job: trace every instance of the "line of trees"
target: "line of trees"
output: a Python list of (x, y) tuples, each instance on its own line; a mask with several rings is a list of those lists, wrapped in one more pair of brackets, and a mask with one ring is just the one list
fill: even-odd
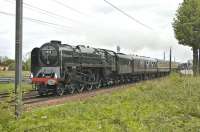
[(200, 0), (184, 0), (182, 4), (179, 7), (175, 16), (173, 24), (172, 23), (174, 30), (176, 39), (178, 40), (179, 44), (184, 45), (186, 45), (192, 47), (193, 53), (193, 70), (194, 76), (199, 75), (200, 75)]
[[(5, 56), (6, 57), (0, 57), (5, 59), (1, 59), (0, 64), (0, 65), (5, 66), (7, 66), (9, 70), (15, 70), (15, 60), (13, 59), (11, 59)], [(23, 65), (23, 70), (26, 71), (30, 71), (31, 64), (31, 60), (30, 56), (26, 57), (23, 57), (23, 63), (22, 61)]]

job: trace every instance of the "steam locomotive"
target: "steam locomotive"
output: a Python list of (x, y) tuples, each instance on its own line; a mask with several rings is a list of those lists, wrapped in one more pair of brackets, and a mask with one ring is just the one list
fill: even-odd
[[(166, 61), (147, 57), (134, 55), (128, 55), (121, 53), (117, 53), (113, 51), (105, 49), (96, 48), (92, 48), (88, 46), (80, 45), (74, 46), (66, 44), (62, 44), (61, 41), (51, 41), (44, 44), (39, 48), (34, 48), (31, 53), (31, 64), (32, 82), (35, 86), (40, 96), (45, 95), (52, 92), (60, 96), (67, 92), (72, 94), (76, 91), (80, 93), (84, 90), (88, 90), (88, 91), (102, 87), (110, 86), (115, 85), (153, 78), (154, 78), (166, 75), (170, 73), (170, 65), (169, 61)], [(171, 66), (173, 70), (178, 68), (178, 63), (172, 61)]]

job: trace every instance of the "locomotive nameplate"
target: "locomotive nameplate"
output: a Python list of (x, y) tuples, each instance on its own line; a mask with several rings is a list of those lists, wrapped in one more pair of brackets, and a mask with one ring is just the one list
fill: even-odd
[(47, 84), (50, 85), (55, 85), (56, 84), (56, 80), (51, 79), (49, 80), (48, 80)]

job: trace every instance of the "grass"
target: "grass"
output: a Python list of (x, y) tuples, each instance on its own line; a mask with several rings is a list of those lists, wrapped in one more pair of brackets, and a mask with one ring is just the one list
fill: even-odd
[[(0, 77), (14, 77), (15, 76), (15, 72), (13, 71), (0, 71)], [(23, 76), (29, 76), (30, 72), (28, 71), (23, 71)]]
[[(5, 92), (9, 92), (14, 91), (14, 83), (9, 83), (7, 84), (0, 84), (0, 93)], [(27, 83), (22, 83), (22, 90), (24, 91), (28, 91), (32, 90), (32, 85)]]
[[(1, 92), (14, 91), (14, 83), (5, 84), (1, 84), (0, 82), (0, 94)], [(13, 71), (0, 71), (0, 77), (14, 77), (15, 76), (15, 72)], [(32, 85), (24, 83), (22, 85), (23, 90), (26, 91), (31, 90), (32, 89)], [(23, 71), (23, 76), (25, 77), (29, 76), (29, 71)]]
[[(186, 77), (181, 77), (175, 74), (163, 79), (162, 79), (140, 83), (133, 87), (112, 93), (113, 94), (100, 95), (91, 99), (88, 99), (84, 101), (69, 102), (63, 105), (54, 106), (36, 109), (30, 112), (25, 112), (20, 120), (15, 121), (9, 111), (10, 111), (9, 106), (0, 110), (0, 127), (0, 131), (13, 131), (19, 132), (23, 131), (40, 132), (52, 131), (53, 132), (68, 131), (77, 132), (81, 131), (86, 132), (133, 132), (182, 132), (194, 131), (195, 132), (200, 130), (200, 78)], [(5, 109), (6, 109), (7, 114), (5, 114)], [(3, 112), (3, 116), (1, 116)]]

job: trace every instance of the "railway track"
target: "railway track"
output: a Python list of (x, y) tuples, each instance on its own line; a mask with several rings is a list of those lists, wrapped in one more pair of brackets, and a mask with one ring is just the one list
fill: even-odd
[(67, 101), (83, 100), (87, 98), (93, 97), (97, 95), (103, 94), (110, 93), (116, 90), (122, 89), (127, 87), (135, 85), (137, 83), (132, 83), (128, 84), (122, 85), (110, 87), (106, 87), (92, 90), (93, 91), (85, 91), (81, 93), (67, 94), (66, 94), (62, 96), (58, 96), (54, 95), (53, 94), (49, 96), (40, 97), (35, 97), (31, 99), (28, 99), (24, 100), (25, 110), (28, 110), (36, 107), (40, 107), (54, 105), (61, 104)]
[[(67, 94), (62, 95), (64, 96), (57, 96), (53, 94), (49, 94), (48, 96), (42, 96), (42, 97), (38, 95), (37, 91), (24, 92), (23, 95), (23, 103), (25, 106), (25, 110), (28, 110), (36, 107), (47, 106), (52, 105), (61, 104), (67, 101), (79, 100), (83, 100), (86, 98), (92, 97), (97, 95), (102, 94), (110, 93), (116, 90), (127, 88), (131, 86), (133, 86), (139, 82), (141, 82), (142, 81), (138, 81), (136, 82), (130, 83), (117, 85), (115, 86), (99, 88), (100, 89), (95, 89), (91, 91), (86, 91), (86, 90), (81, 93)], [(0, 93), (0, 101), (9, 96), (9, 93)], [(13, 99), (11, 102), (12, 103), (13, 103), (12, 105), (14, 105), (14, 101)], [(157, 79), (159, 79), (158, 77)]]
[(7, 92), (3, 93), (0, 93), (0, 99), (3, 98), (9, 97), (9, 93)]
[[(14, 77), (0, 77), (0, 84), (14, 83), (15, 80)], [(29, 83), (30, 81), (29, 77), (24, 77), (22, 81), (25, 82)]]
[[(26, 99), (30, 98), (32, 96), (36, 96), (37, 94), (38, 93), (34, 90), (29, 90), (31, 91), (24, 91), (22, 92), (24, 97), (22, 98)], [(13, 93), (13, 96), (15, 92), (1, 92), (0, 95), (0, 101), (1, 101), (5, 98), (10, 97)], [(29, 98), (29, 96), (30, 96), (30, 97)]]
[(14, 82), (14, 78), (10, 77), (0, 77), (0, 83), (9, 83)]
[[(105, 87), (101, 88), (92, 90), (93, 91), (86, 91), (86, 90), (81, 93), (67, 94), (62, 95), (64, 96), (57, 96), (54, 94), (50, 94), (46, 96), (39, 96), (37, 92), (38, 91), (35, 91), (23, 92), (23, 103), (24, 105), (28, 105), (40, 103), (48, 101), (57, 100), (65, 98), (67, 98), (67, 100), (73, 99), (79, 97), (84, 97), (84, 98), (88, 96), (92, 96), (100, 91), (103, 92), (101, 91), (107, 90), (111, 91), (115, 89), (116, 88), (123, 87), (127, 87), (127, 86), (135, 84), (136, 83), (129, 83), (131, 84), (117, 85), (119, 86)], [(3, 101), (4, 100), (12, 94), (13, 93), (3, 92), (5, 93), (0, 93), (0, 101)], [(14, 98), (11, 102), (12, 103), (14, 102)]]

